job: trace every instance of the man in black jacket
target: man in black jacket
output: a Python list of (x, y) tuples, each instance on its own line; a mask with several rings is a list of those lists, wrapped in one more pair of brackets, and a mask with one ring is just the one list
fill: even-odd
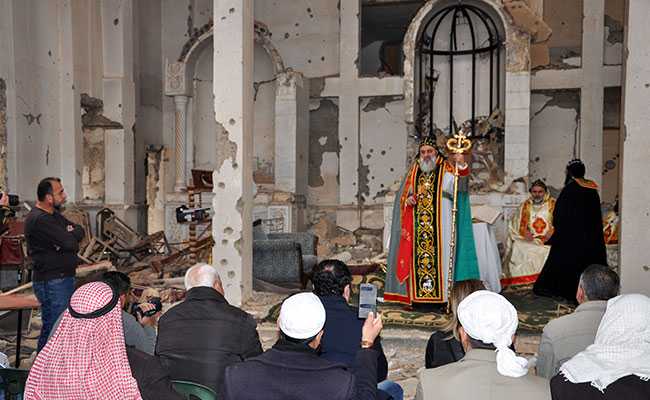
[(185, 286), (188, 291), (184, 302), (170, 309), (159, 319), (156, 352), (173, 380), (186, 380), (207, 386), (219, 393), (221, 389), (225, 367), (232, 364), (260, 354), (262, 350), (256, 327), (256, 322), (250, 315), (236, 307), (229, 305), (225, 298), (220, 278), (215, 268), (207, 264), (196, 264), (187, 271), (185, 277)]
[(59, 178), (44, 178), (38, 185), (36, 206), (28, 214), (25, 220), (25, 235), (28, 252), (33, 261), (33, 286), (35, 294), (41, 304), (42, 327), (37, 347), (38, 352), (45, 346), (51, 329), (54, 323), (65, 309), (74, 290), (74, 279), (76, 268), (80, 261), (77, 255), (79, 248), (79, 242), (84, 238), (84, 229), (66, 219), (60, 212), (61, 206), (65, 203), (67, 196)]
[(377, 398), (376, 380), (377, 372), (377, 352), (371, 348), (382, 328), (381, 317), (376, 317), (371, 313), (363, 327), (362, 338), (355, 357), (355, 369), (352, 373), (346, 365), (328, 361), (318, 356), (317, 350), (323, 336), (323, 327), (326, 319), (325, 310), (318, 297), (311, 293), (300, 293), (290, 297), (283, 302), (278, 321), (280, 332), (280, 338), (273, 348), (261, 355), (227, 368), (225, 373), (223, 398), (227, 400), (289, 400), (368, 400)]
[[(364, 321), (358, 317), (358, 309), (348, 304), (350, 297), (352, 276), (346, 264), (338, 260), (331, 259), (322, 261), (314, 268), (312, 279), (315, 294), (319, 297), (326, 311), (326, 320), (320, 350), (320, 356), (330, 361), (342, 363), (349, 366), (353, 365), (361, 338)], [(379, 337), (374, 342), (373, 349), (377, 351), (377, 381), (379, 389), (379, 398), (399, 400), (403, 399), (403, 390), (399, 385), (391, 381), (387, 381), (388, 365)]]

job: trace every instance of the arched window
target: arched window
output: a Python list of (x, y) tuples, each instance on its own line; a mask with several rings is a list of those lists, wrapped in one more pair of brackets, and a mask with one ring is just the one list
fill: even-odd
[(479, 7), (477, 2), (460, 2), (443, 7), (431, 13), (431, 17), (423, 23), (416, 48), (416, 98), (416, 126), (419, 135), (434, 134), (439, 129), (448, 133), (455, 131), (466, 120), (471, 128), (471, 137), (476, 135), (477, 116), (488, 116), (501, 107), (503, 91), (503, 30), (497, 17)]

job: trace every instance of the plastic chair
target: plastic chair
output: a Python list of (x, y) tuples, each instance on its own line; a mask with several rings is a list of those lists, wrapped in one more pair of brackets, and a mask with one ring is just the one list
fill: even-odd
[(4, 393), (4, 399), (7, 400), (21, 399), (24, 392), (25, 386), (29, 371), (27, 370), (8, 368), (0, 368), (0, 392)]
[(203, 385), (197, 383), (186, 381), (175, 380), (171, 382), (175, 391), (182, 395), (186, 397), (187, 400), (216, 400), (217, 396), (215, 392), (211, 389)]

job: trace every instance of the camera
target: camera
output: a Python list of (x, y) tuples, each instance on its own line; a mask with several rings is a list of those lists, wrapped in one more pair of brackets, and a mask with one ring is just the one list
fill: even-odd
[(210, 208), (193, 208), (191, 209), (184, 205), (176, 208), (176, 219), (178, 223), (191, 222), (204, 221), (210, 217)]
[(142, 311), (139, 305), (144, 303), (133, 303), (131, 306), (131, 314), (136, 315), (140, 315), (140, 317), (150, 317), (161, 311), (162, 311), (162, 303), (160, 297), (150, 297), (146, 303), (150, 303), (150, 304), (154, 305), (154, 309), (146, 311)]
[[(9, 200), (9, 206), (14, 207), (18, 206), (20, 202), (19, 197), (18, 195), (12, 194), (8, 194)], [(1, 200), (4, 194), (0, 192), (0, 198)]]

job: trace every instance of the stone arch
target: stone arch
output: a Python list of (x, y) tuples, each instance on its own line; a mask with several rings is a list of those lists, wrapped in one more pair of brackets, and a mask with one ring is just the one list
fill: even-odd
[[(191, 79), (194, 75), (194, 69), (201, 53), (212, 43), (214, 31), (212, 21), (210, 21), (194, 33), (184, 44), (180, 55), (176, 62), (182, 64), (185, 72), (185, 76)], [(283, 60), (279, 52), (271, 40), (268, 28), (265, 24), (259, 21), (254, 21), (254, 42), (258, 44), (265, 50), (272, 61), (274, 69), (276, 75), (286, 70)], [(191, 90), (190, 84), (186, 89)]]
[[(528, 155), (522, 156), (522, 145), (528, 147), (529, 139), (529, 127), (520, 121), (529, 121), (530, 105), (523, 107), (519, 104), (515, 110), (509, 102), (509, 93), (526, 93), (530, 96), (530, 41), (531, 35), (517, 27), (510, 15), (497, 0), (473, 0), (475, 4), (491, 10), (498, 16), (505, 35), (505, 71), (504, 88), (505, 100), (504, 104), (505, 118), (505, 175), (502, 190), (506, 188), (514, 179), (528, 175)], [(403, 85), (404, 96), (405, 118), (409, 138), (414, 138), (415, 98), (415, 81), (416, 47), (424, 23), (437, 6), (444, 6), (452, 3), (447, 0), (428, 0), (418, 11), (410, 24), (404, 37), (403, 50), (405, 55)]]

